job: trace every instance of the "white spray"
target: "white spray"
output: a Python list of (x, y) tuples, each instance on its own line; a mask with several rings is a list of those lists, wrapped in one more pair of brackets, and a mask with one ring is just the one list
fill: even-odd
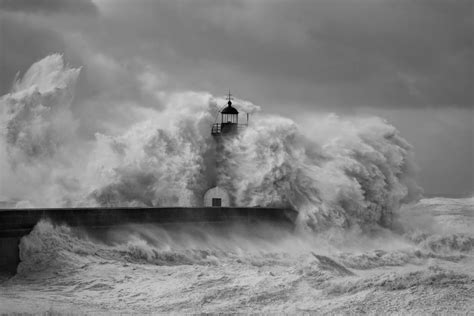
[[(61, 55), (52, 55), (34, 64), (21, 80), (16, 82), (11, 92), (0, 99), (1, 111), (0, 164), (2, 179), (0, 186), (0, 197), (9, 200), (18, 200), (17, 206), (74, 206), (81, 205), (116, 206), (197, 206), (202, 204), (202, 195), (211, 184), (209, 165), (205, 163), (215, 147), (210, 130), (217, 108), (215, 99), (209, 94), (192, 92), (156, 95), (165, 105), (164, 110), (153, 110), (148, 120), (138, 123), (121, 135), (96, 134), (95, 142), (81, 140), (75, 131), (79, 123), (71, 113), (75, 84), (81, 70), (65, 66)], [(218, 183), (229, 191), (235, 204), (241, 206), (291, 206), (300, 212), (300, 221), (311, 227), (389, 225), (390, 214), (402, 203), (415, 199), (420, 191), (414, 182), (411, 146), (400, 136), (395, 128), (378, 118), (344, 120), (333, 115), (317, 119), (312, 123), (318, 127), (310, 132), (289, 119), (261, 115), (252, 118), (250, 126), (237, 137), (223, 144), (225, 160), (218, 171)], [(245, 107), (248, 112), (257, 108), (248, 102), (235, 102)]]

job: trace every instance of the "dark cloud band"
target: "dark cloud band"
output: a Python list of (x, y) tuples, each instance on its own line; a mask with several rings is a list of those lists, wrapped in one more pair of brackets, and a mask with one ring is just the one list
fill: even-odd
[(11, 11), (33, 12), (52, 13), (62, 12), (66, 13), (77, 14), (97, 14), (98, 12), (97, 8), (91, 0), (0, 0), (0, 9)]

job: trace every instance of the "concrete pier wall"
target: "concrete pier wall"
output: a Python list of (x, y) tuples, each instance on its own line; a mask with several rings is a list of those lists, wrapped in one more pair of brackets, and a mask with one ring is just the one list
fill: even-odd
[(262, 221), (274, 223), (281, 226), (293, 227), (297, 214), (294, 210), (275, 208), (249, 208), (219, 207), (185, 208), (175, 207), (177, 208), (65, 208), (43, 209), (0, 209), (0, 273), (16, 273), (16, 268), (20, 261), (18, 244), (21, 238), (29, 233), (40, 220), (46, 219), (58, 224), (66, 224), (73, 227), (81, 227), (95, 229), (105, 229), (120, 225), (138, 223), (174, 224), (183, 223), (208, 223), (213, 224), (239, 222), (249, 223)]
[(0, 272), (8, 273), (9, 274), (16, 272), (16, 268), (20, 261), (19, 254), (19, 244), (21, 237), (10, 237), (8, 238), (0, 238)]

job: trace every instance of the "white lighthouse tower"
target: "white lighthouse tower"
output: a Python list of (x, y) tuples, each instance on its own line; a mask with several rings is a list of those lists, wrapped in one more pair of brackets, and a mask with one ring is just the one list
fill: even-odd
[(211, 133), (216, 143), (214, 170), (214, 178), (212, 182), (213, 187), (206, 192), (204, 196), (204, 206), (209, 207), (227, 207), (231, 206), (231, 200), (227, 191), (219, 186), (218, 180), (219, 162), (222, 162), (223, 143), (231, 137), (236, 136), (240, 131), (248, 126), (249, 114), (245, 115), (247, 119), (245, 124), (239, 124), (239, 112), (236, 108), (232, 106), (232, 96), (230, 90), (227, 99), (227, 105), (223, 109), (219, 111), (220, 117), (218, 116), (217, 121), (211, 126)]

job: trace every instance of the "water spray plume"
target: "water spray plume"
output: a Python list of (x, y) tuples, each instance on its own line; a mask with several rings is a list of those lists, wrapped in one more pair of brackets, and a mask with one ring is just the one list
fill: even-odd
[[(80, 205), (97, 206), (202, 206), (202, 196), (211, 184), (209, 166), (205, 163), (215, 147), (209, 129), (215, 115), (215, 99), (204, 93), (175, 93), (163, 98), (165, 105), (164, 109), (155, 111), (149, 120), (137, 123), (121, 135), (97, 134), (93, 144), (80, 138), (76, 131), (78, 124), (71, 111), (71, 104), (80, 105), (80, 100), (74, 101), (74, 88), (81, 69), (66, 66), (61, 55), (51, 55), (35, 63), (14, 86), (11, 92), (1, 98), (1, 145), (4, 149), (1, 154), (2, 182), (0, 188), (0, 197), (20, 201), (19, 205), (59, 207)], [(355, 119), (344, 119), (333, 115), (315, 118), (313, 124), (317, 126), (313, 134), (290, 119), (260, 114), (254, 117), (246, 131), (224, 143), (223, 157), (218, 172), (218, 184), (229, 192), (237, 206), (288, 206), (298, 210), (301, 225), (314, 229), (356, 226), (365, 227), (390, 225), (391, 214), (403, 203), (416, 199), (420, 191), (414, 180), (414, 169), (411, 146), (401, 137), (396, 129), (379, 118)], [(241, 102), (248, 112), (260, 109), (249, 102)]]

